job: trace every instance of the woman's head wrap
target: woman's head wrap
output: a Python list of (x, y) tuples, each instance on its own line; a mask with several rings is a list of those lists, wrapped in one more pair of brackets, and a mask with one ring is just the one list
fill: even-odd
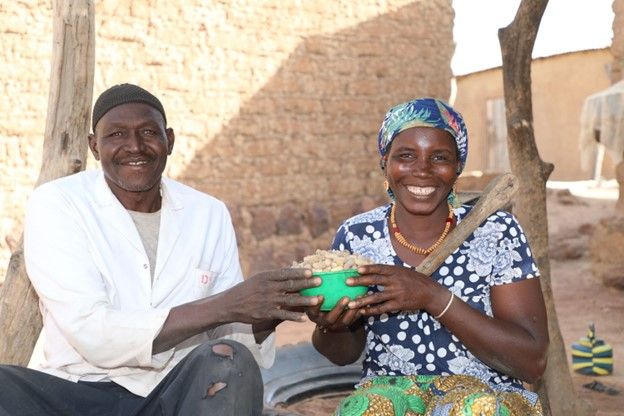
[(441, 129), (450, 133), (456, 143), (459, 162), (458, 175), (462, 171), (465, 165), (467, 156), (467, 130), (462, 116), (450, 106), (444, 102), (433, 98), (419, 98), (394, 106), (387, 112), (378, 134), (378, 147), (381, 157), (385, 156), (394, 138), (403, 131), (415, 127), (429, 127)]

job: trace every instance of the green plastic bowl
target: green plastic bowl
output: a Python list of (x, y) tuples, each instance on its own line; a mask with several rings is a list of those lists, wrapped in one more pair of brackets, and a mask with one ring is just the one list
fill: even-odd
[(321, 295), (325, 298), (320, 309), (322, 311), (330, 311), (344, 296), (348, 297), (352, 300), (359, 296), (366, 294), (368, 290), (368, 286), (350, 286), (346, 285), (345, 280), (350, 277), (359, 275), (356, 269), (348, 269), (344, 270), (329, 272), (314, 272), (313, 276), (321, 277), (322, 281), (321, 285), (313, 288), (302, 289), (299, 293), (305, 296), (316, 296)]

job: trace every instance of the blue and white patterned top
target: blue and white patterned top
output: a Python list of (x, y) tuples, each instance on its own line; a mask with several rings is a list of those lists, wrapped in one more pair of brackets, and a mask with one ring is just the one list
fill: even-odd
[[(515, 389), (522, 388), (522, 382), (491, 368), (470, 353), (461, 341), (425, 311), (394, 313), (368, 317), (365, 323), (366, 335), (366, 353), (363, 363), (363, 381), (378, 375), (437, 375), (464, 374), (478, 377), (494, 387)], [(432, 277), (472, 307), (492, 317), (489, 288), (498, 285), (507, 284), (539, 276), (538, 270), (533, 260), (527, 240), (520, 225), (512, 214), (503, 211), (499, 211), (492, 215), (469, 236), (464, 243), (450, 255)], [(335, 236), (332, 249), (345, 250), (368, 257), (375, 263), (411, 267), (398, 257), (391, 243), (389, 235), (388, 220), (390, 205), (385, 205), (355, 216), (345, 221), (339, 228)], [(458, 224), (467, 214), (471, 207), (465, 204), (453, 211)], [(377, 291), (378, 287), (371, 287), (369, 293)]]

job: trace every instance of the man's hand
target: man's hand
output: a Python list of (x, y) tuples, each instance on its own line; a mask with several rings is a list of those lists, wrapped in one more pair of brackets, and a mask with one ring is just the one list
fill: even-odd
[(317, 277), (312, 278), (312, 272), (307, 269), (284, 268), (277, 270), (262, 272), (255, 275), (226, 291), (221, 295), (228, 300), (228, 304), (236, 306), (233, 311), (233, 321), (256, 324), (269, 320), (283, 320), (300, 321), (304, 320), (303, 308), (318, 305), (321, 301), (321, 297), (311, 297), (303, 296), (298, 293), (302, 289), (319, 286), (322, 280)]
[(299, 294), (299, 290), (320, 285), (321, 278), (312, 278), (311, 270), (285, 268), (257, 274), (233, 287), (216, 295), (172, 308), (162, 329), (154, 341), (153, 348), (155, 352), (165, 351), (191, 336), (215, 327), (232, 322), (252, 323), (256, 340), (260, 342), (274, 330), (275, 326), (284, 320), (300, 321), (304, 319), (303, 308), (318, 305), (322, 300), (318, 297), (306, 297)]

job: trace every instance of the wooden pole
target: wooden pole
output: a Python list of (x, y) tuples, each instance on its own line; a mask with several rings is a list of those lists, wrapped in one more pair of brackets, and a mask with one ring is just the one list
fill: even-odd
[(416, 271), (429, 276), (439, 268), (447, 257), (453, 253), (487, 218), (498, 210), (502, 209), (511, 202), (518, 189), (518, 182), (514, 175), (507, 173), (495, 178), (490, 182), (466, 217), (457, 225), (434, 251), (430, 254), (416, 267)]
[[(49, 98), (40, 174), (36, 185), (83, 170), (86, 164), (90, 114), (93, 89), (95, 46), (94, 21), (94, 8), (92, 0), (55, 0), (53, 7), (53, 46)], [(23, 239), (10, 258), (6, 278), (0, 293), (0, 332), (2, 336), (0, 346), (0, 363), (22, 365), (27, 364), (42, 326), (37, 297), (26, 274), (23, 253)]]
[(548, 352), (548, 362), (544, 377), (536, 384), (546, 415), (559, 415), (576, 416), (592, 414), (587, 402), (578, 398), (573, 385), (552, 295), (548, 249), (548, 227), (546, 207), (546, 182), (553, 169), (553, 164), (542, 162), (535, 141), (533, 126), (531, 83), (531, 72), (532, 52), (541, 19), (549, 0), (522, 0), (513, 22), (508, 26), (499, 30), (499, 37), (503, 61), (503, 77), (509, 152), (511, 168), (519, 181), (519, 191), (514, 202), (514, 211), (523, 227), (530, 242), (532, 252), (541, 273), (540, 281), (547, 309), (550, 344)]

